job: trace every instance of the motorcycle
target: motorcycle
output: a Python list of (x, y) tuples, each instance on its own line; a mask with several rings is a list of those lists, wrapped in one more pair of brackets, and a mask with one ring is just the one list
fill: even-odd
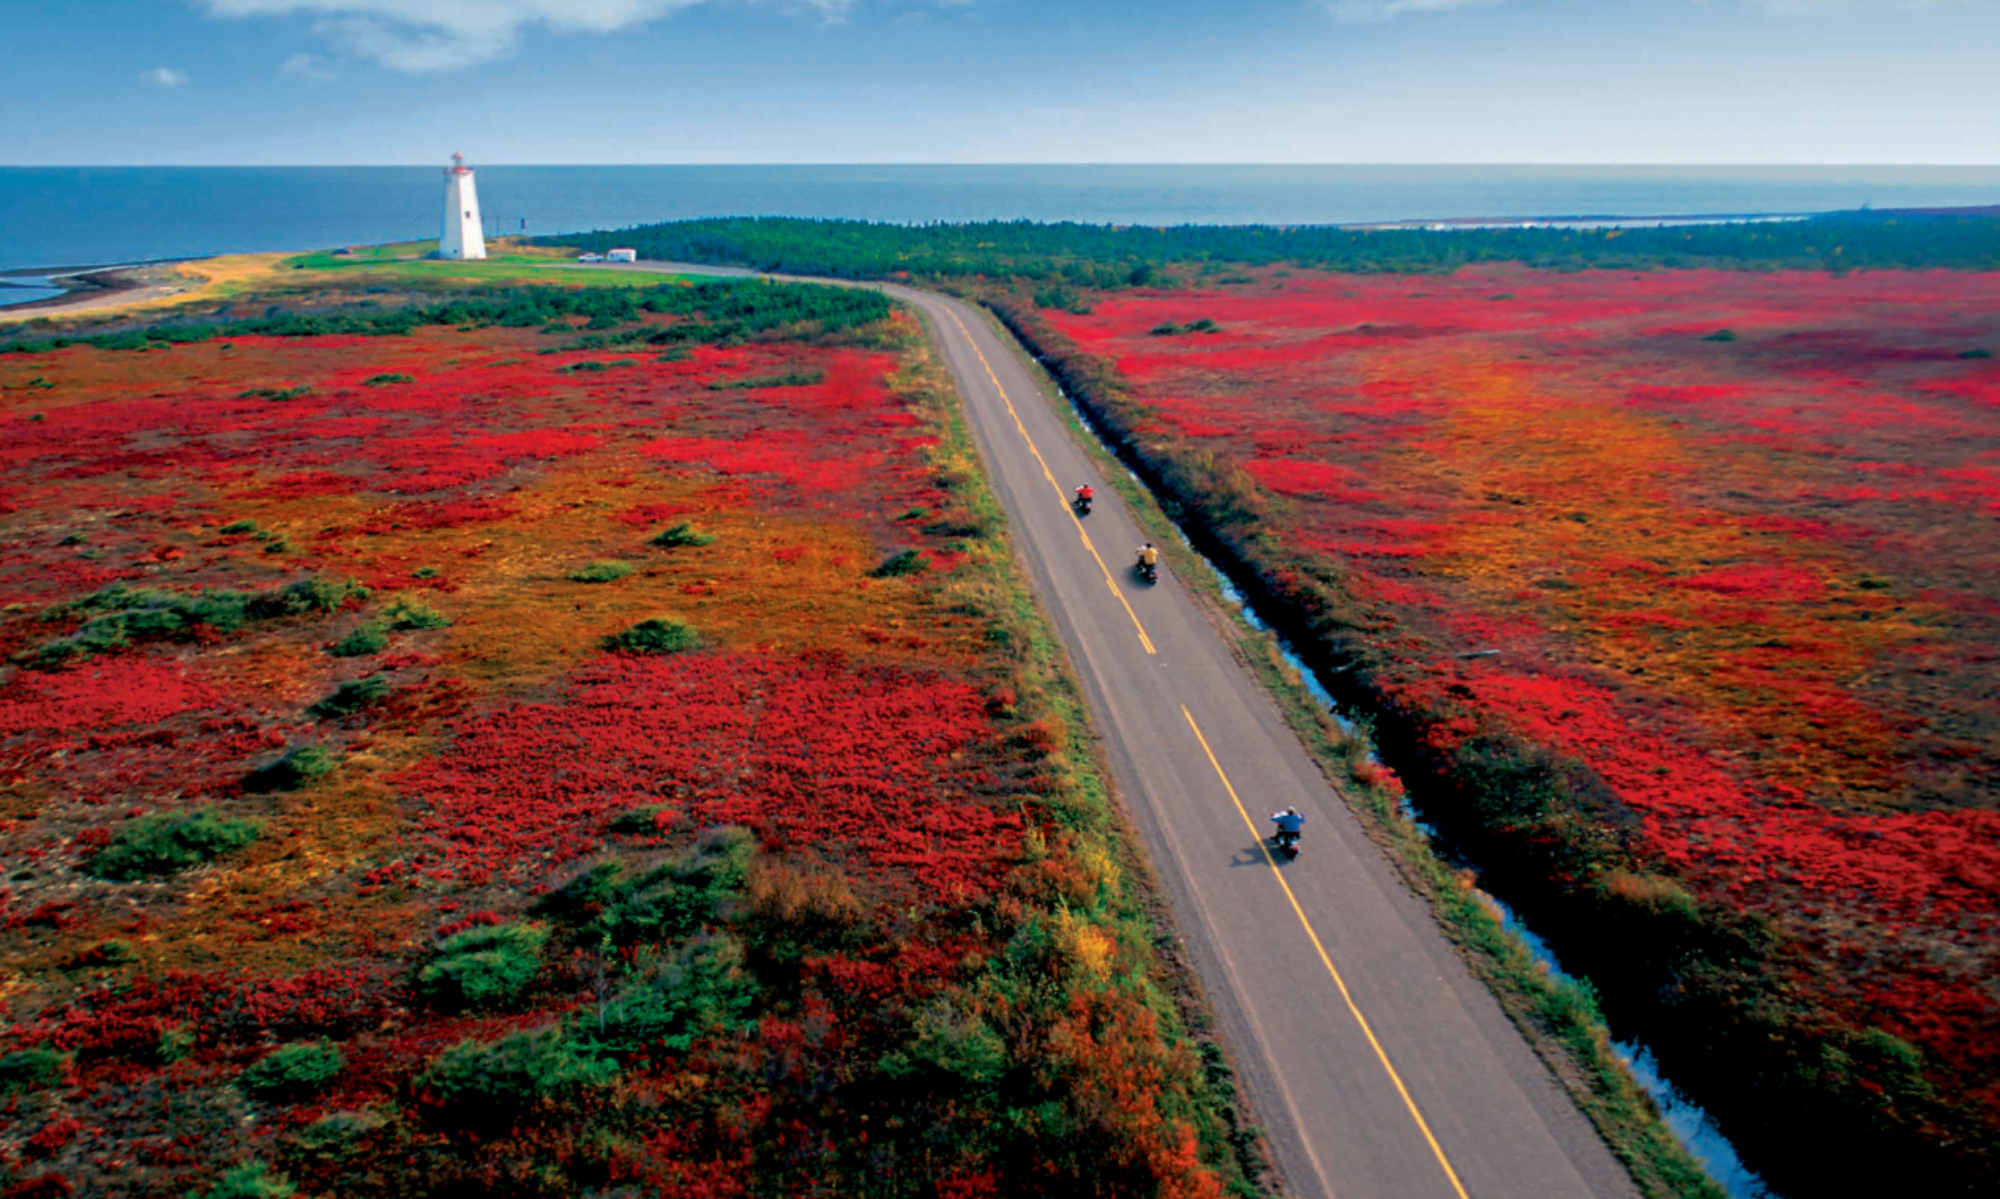
[(1156, 564), (1141, 561), (1135, 564), (1135, 569), (1140, 579), (1147, 584), (1156, 584), (1158, 577), (1158, 569)]
[(1272, 814), (1271, 821), (1278, 825), (1270, 839), (1273, 855), (1282, 855), (1288, 860), (1295, 859), (1299, 853), (1304, 817), (1293, 807)]
[(1072, 500), (1072, 506), (1079, 517), (1089, 515), (1093, 505), (1093, 496), (1079, 495)]

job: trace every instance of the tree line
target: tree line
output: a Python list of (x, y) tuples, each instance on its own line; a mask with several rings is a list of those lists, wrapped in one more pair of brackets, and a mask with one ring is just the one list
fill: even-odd
[(1988, 213), (1860, 212), (1788, 221), (1606, 229), (1560, 228), (1453, 229), (1259, 225), (1146, 227), (1012, 221), (906, 225), (847, 220), (759, 217), (697, 219), (538, 239), (543, 243), (600, 251), (627, 245), (649, 259), (746, 265), (769, 271), (849, 277), (1013, 275), (1040, 278), (1062, 276), (1087, 286), (1129, 286), (1152, 264), (1295, 264), (1358, 272), (1446, 272), (1477, 263), (1514, 262), (1551, 269), (1682, 267), (1856, 269), (1917, 268), (2000, 269), (2000, 219)]

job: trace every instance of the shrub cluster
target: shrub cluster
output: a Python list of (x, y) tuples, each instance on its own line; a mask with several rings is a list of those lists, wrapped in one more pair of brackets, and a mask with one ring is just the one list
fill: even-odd
[(588, 583), (601, 583), (615, 581), (631, 575), (635, 569), (630, 563), (613, 560), (601, 560), (588, 563), (569, 572), (566, 576), (570, 581)]
[(127, 822), (114, 833), (109, 843), (85, 862), (84, 869), (101, 878), (123, 881), (171, 874), (197, 866), (250, 844), (262, 833), (259, 821), (225, 819), (215, 809), (206, 807), (182, 813), (146, 815)]
[(308, 710), (313, 715), (324, 717), (339, 717), (349, 715), (385, 699), (391, 690), (388, 681), (380, 676), (368, 676), (360, 679), (343, 682), (330, 694), (311, 706)]
[(345, 1067), (345, 1057), (329, 1040), (296, 1043), (279, 1047), (242, 1072), (237, 1083), (248, 1093), (259, 1098), (284, 1100), (309, 1096), (327, 1088)]
[(663, 548), (700, 547), (712, 544), (716, 539), (714, 535), (704, 533), (696, 529), (689, 522), (679, 522), (666, 529), (651, 539), (650, 544)]
[(309, 745), (294, 748), (276, 760), (252, 771), (244, 779), (244, 789), (253, 792), (271, 792), (296, 790), (333, 771), (336, 765), (335, 759), (321, 747)]
[(418, 991), (441, 1006), (479, 1008), (503, 1005), (524, 990), (540, 970), (542, 950), (549, 934), (545, 928), (523, 924), (501, 924), (472, 928), (449, 937), (439, 945), (433, 959), (419, 970), (416, 981)]
[(609, 651), (639, 654), (667, 654), (678, 653), (698, 648), (701, 643), (699, 632), (677, 618), (658, 618), (645, 620), (624, 631), (604, 638), (603, 647)]

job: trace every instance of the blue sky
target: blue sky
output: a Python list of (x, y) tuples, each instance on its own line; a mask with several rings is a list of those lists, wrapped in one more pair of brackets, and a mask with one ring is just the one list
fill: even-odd
[(30, 0), (10, 7), (0, 61), (8, 117), (0, 122), (0, 164), (429, 164), (454, 147), (480, 163), (1123, 162), (2000, 163), (2000, 0), (789, 0)]

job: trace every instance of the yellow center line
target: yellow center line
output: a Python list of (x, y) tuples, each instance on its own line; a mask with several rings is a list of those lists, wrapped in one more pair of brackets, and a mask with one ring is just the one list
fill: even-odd
[(1278, 866), (1259, 829), (1252, 819), (1188, 708), (1182, 704), (1184, 716), (1247, 827), (1257, 841), (1268, 865), (1311, 941), (1346, 1005), (1392, 1082), (1459, 1199), (1470, 1199), (1460, 1179), (1379, 1040), (1353, 998), (1348, 987)]
[(1111, 592), (1131, 618), (1146, 654), (1152, 655), (1157, 652), (1145, 629), (1076, 515), (1068, 506), (1069, 498), (1053, 475), (1046, 461), (1040, 453), (996, 374), (968, 329), (956, 313), (947, 308), (946, 313), (960, 329), (988, 375), (1021, 436), (1040, 467), (1041, 472), (1058, 496), (1077, 531), (1083, 545), (1097, 563)]

